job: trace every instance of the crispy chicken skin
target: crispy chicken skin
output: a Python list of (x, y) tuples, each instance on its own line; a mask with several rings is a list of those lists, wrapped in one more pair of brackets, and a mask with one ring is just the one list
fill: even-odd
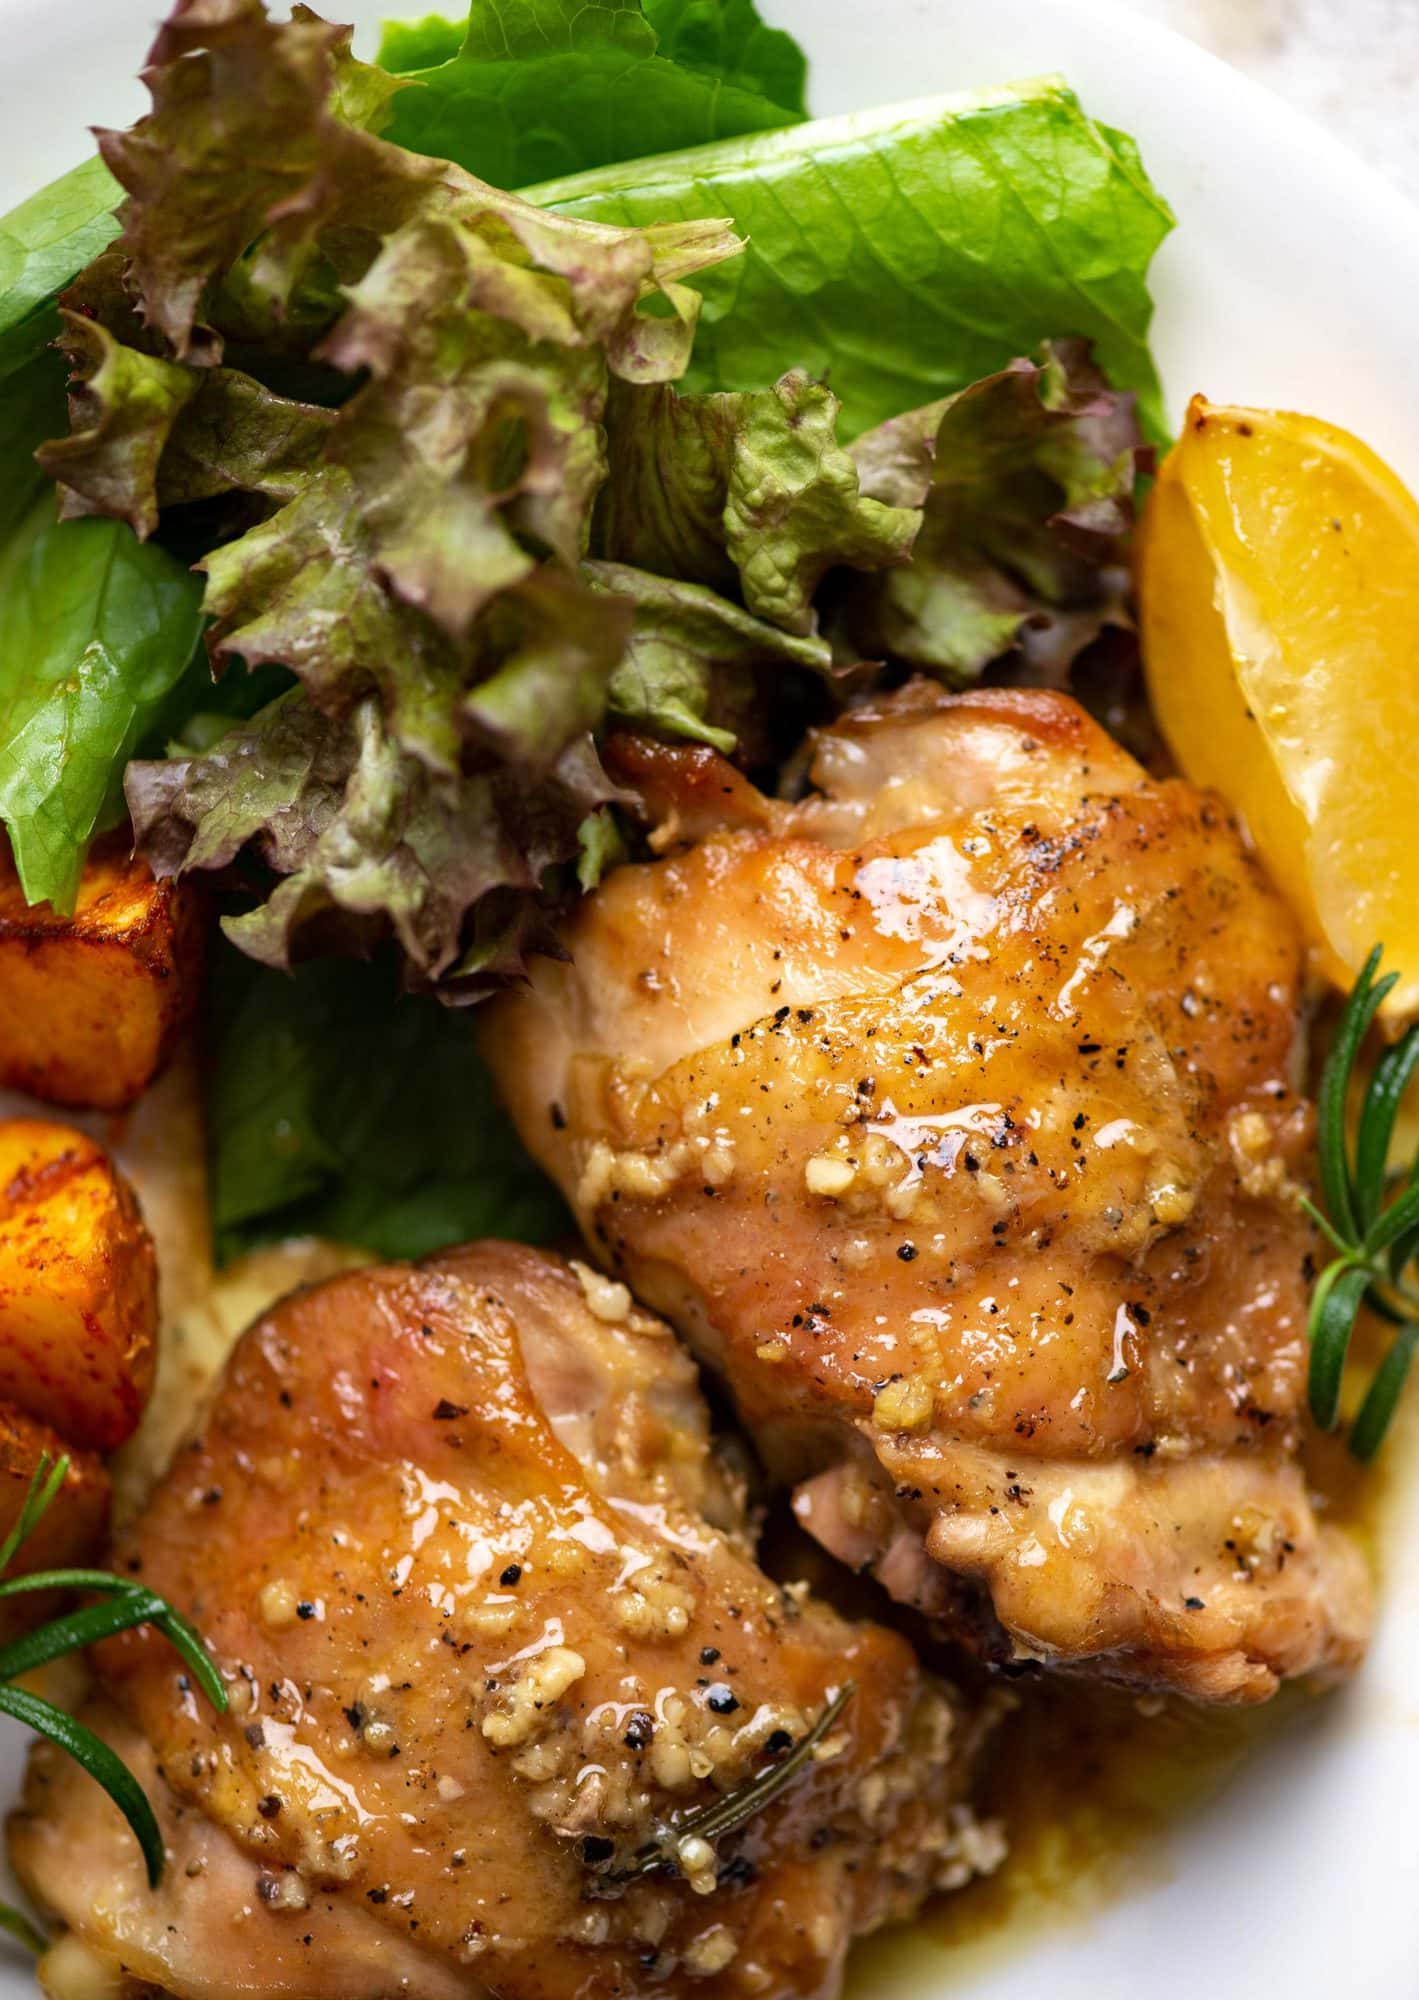
[(1095, 1669), (1221, 1702), (1265, 1699), (1283, 1676), (1352, 1667), (1367, 1636), (1368, 1584), (1353, 1546), (1316, 1520), (1296, 1458), (1304, 1375), (1309, 1229), (1294, 1200), (1312, 1125), (1299, 1088), (1302, 951), (1296, 928), (1219, 802), (1179, 781), (1155, 782), (1067, 697), (998, 689), (950, 697), (919, 684), (820, 733), (802, 802), (767, 801), (710, 751), (624, 742), (618, 763), (659, 821), (657, 862), (619, 868), (579, 910), (566, 938), (570, 962), (538, 961), (530, 987), (494, 1004), (484, 1041), (525, 1141), (567, 1190), (598, 1258), (680, 1328), (727, 1381), (772, 1473), (795, 1484), (800, 1520), (831, 1549), (929, 1613), (961, 1623), (967, 1603), (985, 1642), (1012, 1657)]
[[(66, 1967), (120, 1966), (129, 1985), (201, 2000), (260, 1993), (361, 2000), (491, 1993), (512, 2000), (631, 2000), (638, 1994), (833, 1996), (849, 1939), (994, 1860), (998, 1838), (960, 1803), (979, 1726), (892, 1632), (843, 1620), (797, 1587), (779, 1589), (754, 1563), (740, 1502), (713, 1451), (693, 1366), (663, 1324), (631, 1306), (623, 1288), (527, 1249), (491, 1243), (414, 1265), (362, 1271), (291, 1296), (243, 1337), (206, 1420), (115, 1557), (198, 1623), (233, 1694), (230, 1716), (214, 1716), (160, 1641), (134, 1633), (101, 1649), (95, 1722), (157, 1794), (171, 1856), (159, 1892), (148, 1891), (129, 1835), (86, 1777), (47, 1750), (37, 1750), (10, 1846), (22, 1879), (72, 1930), (55, 1954), (51, 1991), (67, 1992)], [(860, 1689), (801, 1776), (738, 1834), (680, 1848), (681, 1870), (619, 1885), (607, 1877), (679, 1812), (709, 1802), (786, 1754), (846, 1680)]]

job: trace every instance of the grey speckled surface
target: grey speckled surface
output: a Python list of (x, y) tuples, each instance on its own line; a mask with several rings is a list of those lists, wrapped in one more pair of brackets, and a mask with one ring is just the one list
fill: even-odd
[(1234, 64), (1315, 118), (1419, 202), (1419, 0), (1122, 0), (1126, 6), (1183, 33)]

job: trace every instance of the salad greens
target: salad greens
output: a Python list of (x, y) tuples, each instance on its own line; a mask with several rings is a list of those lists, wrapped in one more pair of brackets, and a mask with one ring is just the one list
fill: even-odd
[(903, 507), (922, 508), (911, 562), (856, 584), (845, 609), (855, 647), (868, 655), (884, 654), (952, 680), (971, 677), (1012, 649), (1018, 649), (1037, 679), (1062, 681), (1074, 656), (1108, 624), (1127, 626), (1128, 542), (1138, 455), (1133, 415), (1090, 361), (1086, 342), (1045, 342), (1040, 364), (1021, 359), (944, 401), (887, 423), (855, 440), (852, 450), (864, 492)]
[(28, 514), (46, 485), (34, 454), (65, 422), (65, 371), (60, 355), (43, 351), (26, 362), (0, 386), (0, 548)]
[(474, 0), (465, 25), (431, 21), (387, 31), (380, 61), (419, 84), (395, 101), (388, 135), (404, 146), (454, 161), (499, 186), (518, 188), (533, 181), (778, 126), (803, 116), (804, 60), (789, 36), (764, 28), (750, 0), (614, 0), (590, 8), (581, 0)]
[(855, 460), (837, 440), (838, 398), (824, 385), (796, 369), (763, 391), (695, 396), (664, 388), (630, 389), (614, 398), (608, 425), (608, 473), (600, 498), (595, 540), (601, 553), (657, 573), (731, 592), (757, 616), (806, 637), (816, 632), (813, 598), (824, 576), (837, 565), (871, 571), (907, 561), (918, 529), (920, 496), (903, 508), (863, 494)]
[(122, 817), (124, 767), (159, 716), (198, 644), (201, 625), (201, 590), (196, 580), (159, 546), (141, 544), (127, 527), (110, 520), (55, 521), (51, 497), (44, 494), (0, 552), (0, 813), (9, 829), (15, 863), (28, 900), (46, 900), (64, 914), (73, 909), (84, 854), (92, 834)]
[(1173, 218), (1143, 171), (1133, 142), (1087, 116), (1072, 91), (1055, 78), (966, 97), (933, 98), (551, 181), (529, 188), (528, 198), (556, 212), (627, 226), (659, 220), (727, 215), (748, 244), (743, 256), (695, 280), (706, 301), (686, 381), (692, 389), (756, 389), (792, 364), (829, 383), (842, 402), (847, 437), (966, 385), (1054, 336), (1088, 337), (1112, 386), (1137, 392), (1154, 441), (1165, 435), (1157, 378), (1147, 345), (1151, 308), (1145, 273)]
[(58, 331), (53, 302), (58, 292), (112, 240), (120, 228), (113, 212), (122, 192), (101, 160), (92, 158), (37, 193), (0, 220), (0, 378), (8, 376), (44, 349)]
[(364, 1247), (381, 1256), (418, 1256), (451, 1242), (489, 1234), (547, 1243), (572, 1231), (562, 1200), (523, 1152), (496, 1102), (465, 1020), (429, 1000), (401, 995), (397, 970), (387, 956), (369, 964), (314, 963), (285, 978), (222, 948), (211, 987), (209, 1124), (212, 1215), (218, 1253), (224, 1258), (273, 1237), (312, 1234)]
[[(395, 982), (475, 1000), (553, 943), (556, 908), (636, 847), (637, 828), (597, 749), (616, 723), (699, 741), (763, 766), (857, 687), (917, 668), (959, 684), (991, 669), (1059, 682), (1105, 628), (1127, 626), (1123, 553), (1146, 432), (1161, 434), (1145, 273), (1170, 219), (1127, 138), (1095, 123), (1057, 80), (806, 124), (803, 53), (743, 0), (473, 0), (467, 19), (391, 25), (375, 65), (304, 5), (278, 24), (257, 0), (178, 0), (149, 58), (150, 114), (0, 224), (0, 596), (1, 808), (29, 896), (68, 905), (92, 834), (126, 806), (157, 872), (215, 874), (243, 969), (226, 960), (211, 1021), (214, 1213), (226, 1250), (290, 1227), (324, 1229), (393, 1253), (482, 1229), (554, 1232), (562, 1214), (497, 1129), (464, 1035), (429, 1005), (394, 999)], [(377, 956), (370, 968), (301, 966), (328, 951)]]

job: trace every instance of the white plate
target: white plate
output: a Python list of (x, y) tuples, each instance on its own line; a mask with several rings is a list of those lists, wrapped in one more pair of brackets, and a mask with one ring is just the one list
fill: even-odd
[[(1334, 142), (1245, 79), (1164, 30), (1086, 0), (768, 0), (765, 9), (810, 50), (814, 110), (828, 112), (1060, 69), (1096, 114), (1133, 132), (1181, 224), (1156, 264), (1157, 350), (1174, 411), (1198, 388), (1213, 398), (1300, 407), (1358, 429), (1419, 487), (1419, 399), (1412, 388), (1413, 342), (1419, 323), (1419, 213)], [(1136, 1991), (1156, 2000), (1330, 1999), (1335, 1990), (1407, 2000), (1419, 1994), (1419, 1923), (1412, 1800), (1419, 1795), (1419, 1707), (1409, 1663), (1419, 1652), (1419, 1535), (1398, 1532), (1419, 1525), (1419, 1489), (1396, 1497), (1383, 1619), (1371, 1661), (1353, 1689), (1311, 1712), (1250, 1765), (1219, 1802), (1171, 1835), (1163, 1865), (1140, 1870), (1140, 1884), (1089, 1922), (1031, 1938), (1028, 1949), (983, 1965), (931, 1953), (873, 1962), (872, 2000), (1107, 2000)], [(144, 51), (155, 0), (0, 0), (0, 98), (6, 114), (0, 209), (81, 157), (86, 122), (125, 123), (144, 103), (131, 77)], [(30, 2000), (29, 1975), (0, 1965), (0, 2000)], [(21, 1745), (2, 1742), (0, 1792), (8, 1793)], [(361, 3), (353, 9), (363, 29), (398, 6)]]

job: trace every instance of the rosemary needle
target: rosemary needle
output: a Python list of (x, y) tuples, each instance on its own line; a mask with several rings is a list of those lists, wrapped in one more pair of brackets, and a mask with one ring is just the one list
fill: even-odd
[(1419, 1022), (1380, 1057), (1365, 1088), (1352, 1150), (1346, 1131), (1346, 1102), (1365, 1036), (1398, 974), (1378, 975), (1384, 948), (1375, 946), (1348, 997), (1325, 1066), (1318, 1095), (1318, 1157), (1325, 1212), (1306, 1200), (1306, 1210), (1337, 1254), (1317, 1278), (1309, 1313), (1310, 1360), (1308, 1389), (1311, 1414), (1324, 1430), (1338, 1423), (1342, 1378), (1357, 1315), (1366, 1304), (1394, 1327), (1392, 1343), (1373, 1377), (1349, 1432), (1352, 1454), (1368, 1462), (1379, 1448), (1397, 1406), (1419, 1339), (1419, 1285), (1415, 1266), (1419, 1248), (1419, 1158), (1401, 1174), (1387, 1173), (1387, 1160), (1403, 1094), (1419, 1067)]
[(830, 1699), (813, 1725), (790, 1751), (770, 1763), (721, 1798), (667, 1821), (648, 1842), (634, 1852), (625, 1863), (601, 1871), (603, 1881), (617, 1885), (662, 1871), (675, 1872), (680, 1843), (695, 1837), (712, 1843), (736, 1831), (781, 1796), (804, 1771), (855, 1693), (855, 1686), (848, 1682)]
[[(198, 1634), (168, 1603), (145, 1586), (102, 1570), (55, 1569), (0, 1580), (0, 1599), (37, 1591), (94, 1592), (100, 1600), (65, 1613), (0, 1647), (0, 1709), (67, 1751), (107, 1793), (127, 1821), (142, 1851), (150, 1885), (157, 1886), (164, 1862), (162, 1838), (153, 1809), (137, 1780), (107, 1744), (64, 1710), (13, 1682), (41, 1665), (127, 1629), (150, 1624), (174, 1646), (213, 1705), (221, 1712), (228, 1707), (226, 1691)], [(68, 1457), (51, 1460), (47, 1454), (40, 1457), (18, 1517), (0, 1547), (0, 1572), (7, 1568), (57, 1496), (69, 1469)], [(34, 1945), (36, 1934), (24, 1917), (0, 1904), (0, 1927)]]

